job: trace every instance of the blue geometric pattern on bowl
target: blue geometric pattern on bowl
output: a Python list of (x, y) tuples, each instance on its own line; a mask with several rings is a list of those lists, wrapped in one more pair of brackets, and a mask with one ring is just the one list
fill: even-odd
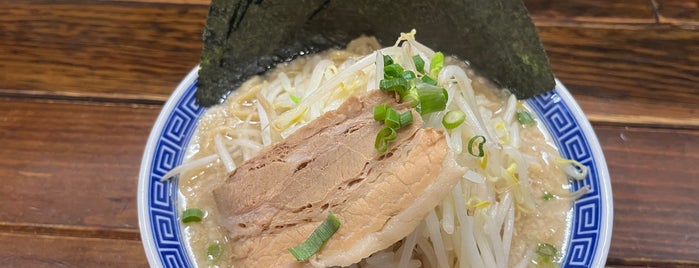
[[(198, 106), (195, 101), (197, 83), (196, 78), (187, 88), (167, 117), (155, 144), (151, 165), (148, 170), (150, 178), (146, 186), (148, 219), (150, 223), (148, 233), (152, 238), (158, 259), (163, 267), (193, 267), (183, 242), (178, 219), (177, 196), (177, 179), (160, 182), (161, 177), (168, 171), (181, 163), (189, 140), (196, 129), (198, 118), (206, 109)], [(590, 186), (590, 191), (574, 203), (571, 233), (562, 267), (589, 267), (593, 261), (600, 238), (601, 214), (601, 204), (600, 179), (588, 140), (581, 129), (580, 124), (571, 113), (569, 107), (555, 90), (527, 100), (528, 105), (534, 110), (551, 134), (563, 157), (574, 159), (591, 168), (585, 180), (572, 182), (572, 190), (576, 190), (586, 185)]]
[(177, 193), (177, 179), (168, 180), (163, 182), (160, 181), (163, 175), (173, 168), (181, 164), (188, 143), (197, 126), (198, 118), (206, 110), (195, 103), (195, 97), (197, 81), (195, 80), (187, 89), (181, 99), (177, 101), (175, 107), (168, 117), (156, 144), (150, 171), (148, 207), (150, 218), (153, 240), (163, 267), (193, 267), (184, 247), (178, 219), (178, 211), (176, 203)]
[(591, 189), (574, 203), (573, 210), (571, 232), (563, 265), (565, 267), (590, 267), (593, 261), (600, 235), (601, 217), (601, 195), (599, 183), (600, 180), (593, 155), (587, 139), (582, 130), (579, 123), (571, 113), (567, 105), (555, 91), (551, 91), (527, 100), (529, 105), (546, 127), (564, 158), (573, 159), (587, 166), (589, 171), (587, 176), (583, 181), (572, 180), (572, 191), (577, 190), (587, 185)]

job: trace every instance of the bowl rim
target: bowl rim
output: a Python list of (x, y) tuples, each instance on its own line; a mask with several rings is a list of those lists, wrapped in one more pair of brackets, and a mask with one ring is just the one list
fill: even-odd
[[(606, 160), (598, 139), (590, 123), (580, 107), (566, 87), (557, 79), (555, 79), (556, 85), (550, 92), (555, 91), (561, 98), (586, 138), (588, 146), (596, 163), (600, 194), (601, 204), (599, 235), (593, 259), (590, 263), (592, 267), (603, 267), (606, 262), (610, 248), (613, 225), (613, 203), (611, 181)], [(145, 147), (140, 167), (137, 191), (137, 209), (141, 239), (150, 267), (163, 267), (154, 242), (154, 238), (151, 232), (151, 225), (147, 199), (149, 191), (150, 169), (153, 163), (153, 158), (157, 141), (164, 131), (165, 122), (187, 90), (197, 82), (199, 65), (195, 65), (175, 89), (163, 106), (152, 128)]]
[(600, 190), (601, 194), (600, 198), (605, 201), (601, 207), (600, 234), (598, 247), (595, 253), (600, 255), (594, 257), (590, 267), (604, 267), (607, 259), (611, 243), (613, 224), (613, 197), (611, 183), (611, 179), (605, 157), (597, 136), (591, 124), (585, 115), (582, 109), (567, 88), (558, 78), (555, 79), (556, 85), (555, 90), (569, 108), (571, 113), (574, 117), (588, 141), (587, 145), (592, 151), (593, 158), (598, 162), (597, 169)]
[(175, 89), (166, 102), (160, 112), (152, 128), (146, 144), (142, 158), (137, 189), (137, 207), (141, 239), (150, 267), (163, 267), (157, 254), (153, 234), (150, 232), (151, 228), (151, 223), (149, 220), (149, 211), (146, 206), (148, 205), (147, 195), (148, 191), (148, 182), (150, 179), (150, 174), (149, 170), (152, 164), (153, 156), (156, 142), (163, 131), (164, 126), (168, 116), (173, 110), (175, 106), (185, 93), (189, 86), (196, 82), (198, 76), (199, 64), (190, 70), (190, 71)]

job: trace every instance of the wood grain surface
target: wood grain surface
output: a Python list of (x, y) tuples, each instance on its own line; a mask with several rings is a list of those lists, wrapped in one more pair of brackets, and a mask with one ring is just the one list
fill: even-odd
[(699, 31), (680, 29), (669, 26), (659, 25), (640, 27), (617, 27), (609, 28), (597, 26), (593, 27), (538, 27), (548, 53), (556, 76), (567, 85), (591, 120), (608, 122), (671, 125), (699, 127), (699, 54)]
[(163, 102), (186, 73), (198, 63), (201, 47), (202, 33), (208, 7), (204, 6), (173, 5), (167, 4), (152, 5), (100, 2), (74, 3), (65, 0), (66, 3), (24, 3), (6, 4), (0, 11), (0, 76), (0, 89), (7, 94), (17, 93), (65, 96), (79, 96), (136, 100), (155, 100)]
[(699, 26), (699, 0), (652, 0), (653, 7), (658, 14), (658, 18), (660, 22), (672, 24), (682, 27), (693, 29), (696, 29), (696, 26)]
[(651, 23), (655, 22), (652, 7), (647, 0), (608, 1), (604, 0), (572, 1), (529, 0), (524, 0), (524, 2), (534, 20), (538, 22), (547, 21), (570, 22), (615, 23), (631, 24), (638, 23)]
[(655, 265), (684, 264), (699, 265), (699, 232), (691, 232), (699, 227), (699, 199), (696, 194), (699, 190), (699, 169), (691, 168), (699, 162), (699, 131), (657, 128), (625, 127), (595, 124), (594, 128), (600, 140), (610, 171), (614, 200), (614, 225), (613, 236), (608, 263), (642, 265), (647, 261)]
[(29, 223), (43, 225), (60, 225), (102, 228), (116, 228), (132, 230), (137, 228), (135, 188), (137, 181), (141, 155), (150, 130), (160, 107), (132, 105), (107, 105), (100, 103), (13, 99), (0, 99), (0, 140), (4, 141), (0, 153), (0, 173), (3, 177), (0, 193), (4, 200), (0, 204), (0, 221), (5, 227)]
[[(136, 209), (136, 188), (142, 152), (149, 133), (163, 103), (178, 83), (198, 62), (203, 28), (209, 0), (56, 1), (0, 1), (0, 179), (0, 267), (148, 267), (140, 239)], [(568, 87), (593, 124), (606, 156), (612, 180), (615, 210), (613, 236), (607, 265), (615, 267), (699, 267), (699, 170), (695, 167), (699, 159), (699, 3), (695, 0), (563, 1), (526, 0), (557, 77)]]
[(140, 241), (117, 239), (91, 238), (74, 237), (0, 233), (0, 253), (1, 267), (30, 267), (34, 268), (65, 267), (149, 267)]

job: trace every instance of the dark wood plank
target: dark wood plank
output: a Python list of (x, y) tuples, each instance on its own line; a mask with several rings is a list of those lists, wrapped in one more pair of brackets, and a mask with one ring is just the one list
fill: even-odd
[[(128, 240), (140, 240), (140, 235), (137, 229), (130, 226), (121, 228), (115, 227), (81, 225), (73, 224), (46, 224), (30, 222), (13, 222), (0, 222), (0, 233), (19, 233), (39, 235), (58, 236), (83, 237), (86, 238), (104, 238)], [(47, 194), (52, 193), (47, 191)]]
[(0, 233), (0, 267), (129, 267), (149, 267), (141, 242), (136, 240), (118, 240), (112, 239), (63, 237), (22, 234), (16, 234)]
[(572, 92), (590, 118), (599, 122), (632, 123), (687, 126), (696, 128), (699, 124), (699, 58), (699, 31), (682, 29), (669, 27), (621, 27), (617, 28), (539, 27), (539, 31), (550, 58), (555, 74)]
[(550, 21), (573, 22), (623, 23), (654, 23), (655, 21), (652, 8), (647, 0), (615, 0), (611, 1), (599, 0), (581, 0), (567, 1), (545, 0), (525, 0), (523, 1), (535, 22)]
[(576, 100), (580, 105), (588, 118), (591, 122), (604, 123), (612, 123), (625, 125), (665, 127), (678, 128), (691, 128), (695, 129), (699, 128), (699, 104), (692, 104), (680, 103), (669, 101), (656, 101), (652, 99), (632, 98), (621, 99), (619, 98), (604, 98), (605, 94), (595, 95), (586, 95), (587, 90), (594, 92), (586, 87), (579, 87), (574, 83), (570, 83), (564, 82), (568, 85), (573, 85), (572, 90)]
[(699, 0), (654, 0), (654, 3), (657, 9), (659, 16), (659, 21), (662, 23), (668, 23), (686, 27), (699, 26)]
[(0, 206), (0, 229), (27, 223), (41, 225), (68, 225), (136, 232), (138, 225), (136, 210), (136, 189), (141, 156), (150, 130), (159, 111), (160, 106), (106, 105), (99, 103), (70, 103), (13, 99), (0, 99), (0, 179), (0, 195), (2, 199)]
[(14, 2), (0, 7), (0, 88), (6, 92), (33, 91), (72, 95), (84, 93), (128, 99), (151, 98), (163, 101), (186, 73), (199, 62), (203, 27), (208, 6), (177, 5), (165, 4), (151, 5), (91, 1), (78, 3), (36, 3)]
[(687, 265), (699, 265), (699, 200), (696, 194), (699, 190), (699, 170), (694, 167), (699, 161), (699, 130), (687, 130), (623, 127), (603, 125), (595, 125), (595, 130), (601, 142), (610, 171), (614, 200), (614, 225), (608, 265), (635, 265), (650, 264), (665, 267), (682, 264)]

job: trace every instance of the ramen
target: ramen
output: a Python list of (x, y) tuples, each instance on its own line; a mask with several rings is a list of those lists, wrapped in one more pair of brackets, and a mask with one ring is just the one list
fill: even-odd
[[(587, 190), (570, 193), (568, 178), (583, 178), (587, 169), (575, 161), (562, 159), (546, 131), (526, 105), (507, 92), (480, 77), (463, 62), (449, 57), (441, 59), (441, 54), (419, 43), (411, 32), (400, 37), (393, 47), (380, 48), (374, 38), (363, 37), (351, 42), (345, 50), (333, 50), (300, 58), (280, 65), (263, 76), (251, 78), (219, 105), (211, 108), (201, 117), (196, 131), (189, 144), (183, 165), (176, 168), (164, 177), (179, 174), (179, 205), (182, 212), (194, 208), (203, 212), (199, 219), (181, 225), (191, 255), (199, 267), (233, 267), (241, 257), (239, 237), (231, 235), (231, 229), (223, 226), (224, 211), (220, 211), (213, 192), (224, 184), (231, 173), (264, 150), (282, 142), (323, 115), (341, 107), (349, 98), (386, 87), (389, 65), (400, 65), (402, 74), (412, 73), (410, 85), (425, 83), (442, 89), (446, 98), (441, 110), (427, 112), (427, 104), (422, 104), (422, 113), (416, 113), (424, 129), (435, 129), (442, 133), (451, 156), (461, 172), (452, 187), (426, 215), (422, 215), (415, 227), (398, 241), (359, 260), (352, 267), (503, 267), (553, 266), (562, 259), (572, 201)], [(312, 262), (297, 262), (298, 265), (318, 265)], [(375, 136), (365, 137), (373, 143)]]

